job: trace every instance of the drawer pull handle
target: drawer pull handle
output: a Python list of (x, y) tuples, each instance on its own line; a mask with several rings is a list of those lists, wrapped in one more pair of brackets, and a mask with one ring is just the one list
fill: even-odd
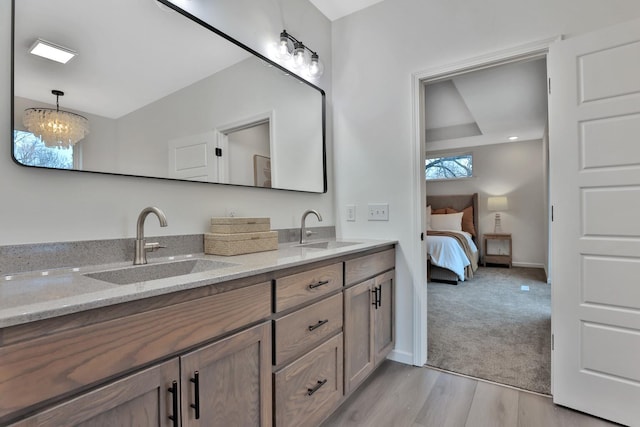
[(178, 411), (178, 394), (177, 381), (172, 381), (172, 386), (168, 390), (172, 395), (172, 415), (169, 415), (168, 418), (173, 421), (173, 426), (178, 427), (179, 423), (178, 418), (179, 418)]
[(312, 388), (308, 388), (307, 393), (308, 396), (310, 396), (314, 394), (317, 391), (324, 385), (327, 383), (327, 379), (321, 380), (323, 381), (318, 380), (316, 385)]
[(194, 374), (194, 378), (190, 378), (190, 382), (194, 383), (194, 395), (195, 403), (191, 404), (189, 406), (195, 410), (195, 419), (199, 419), (200, 417), (200, 406), (199, 383), (199, 371), (195, 371)]
[(329, 320), (327, 319), (323, 320), (319, 320), (316, 324), (308, 326), (308, 330), (311, 331), (312, 331), (327, 323), (328, 323)]
[(316, 283), (308, 285), (309, 289), (314, 289), (327, 284), (330, 282), (327, 280), (323, 281), (320, 281)]

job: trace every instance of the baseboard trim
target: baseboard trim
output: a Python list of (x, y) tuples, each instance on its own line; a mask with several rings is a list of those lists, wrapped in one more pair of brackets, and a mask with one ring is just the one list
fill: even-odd
[(514, 262), (513, 261), (512, 266), (516, 267), (535, 268), (539, 268), (543, 269), (545, 268), (544, 264), (538, 263), (518, 262)]
[(391, 351), (387, 357), (387, 359), (408, 365), (413, 365), (413, 353), (412, 353), (396, 350), (395, 349)]

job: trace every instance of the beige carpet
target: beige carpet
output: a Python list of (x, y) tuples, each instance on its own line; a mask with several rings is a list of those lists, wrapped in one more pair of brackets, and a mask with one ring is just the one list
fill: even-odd
[[(435, 283), (428, 283), (428, 365), (442, 369), (550, 395), (550, 331), (551, 312), (550, 295), (551, 291), (542, 269), (518, 268), (480, 267), (471, 280), (454, 285)], [(529, 291), (522, 290), (521, 286), (529, 286)]]

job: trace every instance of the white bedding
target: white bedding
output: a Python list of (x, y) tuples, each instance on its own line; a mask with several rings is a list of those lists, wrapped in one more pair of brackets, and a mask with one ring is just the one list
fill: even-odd
[[(471, 264), (464, 251), (454, 238), (445, 236), (437, 236), (427, 235), (427, 252), (431, 257), (431, 264), (445, 268), (454, 272), (458, 277), (460, 281), (465, 281), (465, 267)], [(459, 231), (455, 231), (455, 233), (465, 236), (471, 249), (475, 261), (478, 262), (479, 258), (479, 253), (470, 233)]]

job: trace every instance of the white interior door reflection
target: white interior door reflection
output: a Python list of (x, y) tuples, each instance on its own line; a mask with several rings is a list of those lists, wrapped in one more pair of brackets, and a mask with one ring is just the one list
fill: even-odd
[(219, 182), (219, 170), (218, 161), (215, 156), (216, 140), (215, 132), (208, 132), (203, 134), (187, 136), (169, 140), (168, 145), (168, 152), (169, 168), (168, 173), (170, 178), (199, 181), (212, 182)]

